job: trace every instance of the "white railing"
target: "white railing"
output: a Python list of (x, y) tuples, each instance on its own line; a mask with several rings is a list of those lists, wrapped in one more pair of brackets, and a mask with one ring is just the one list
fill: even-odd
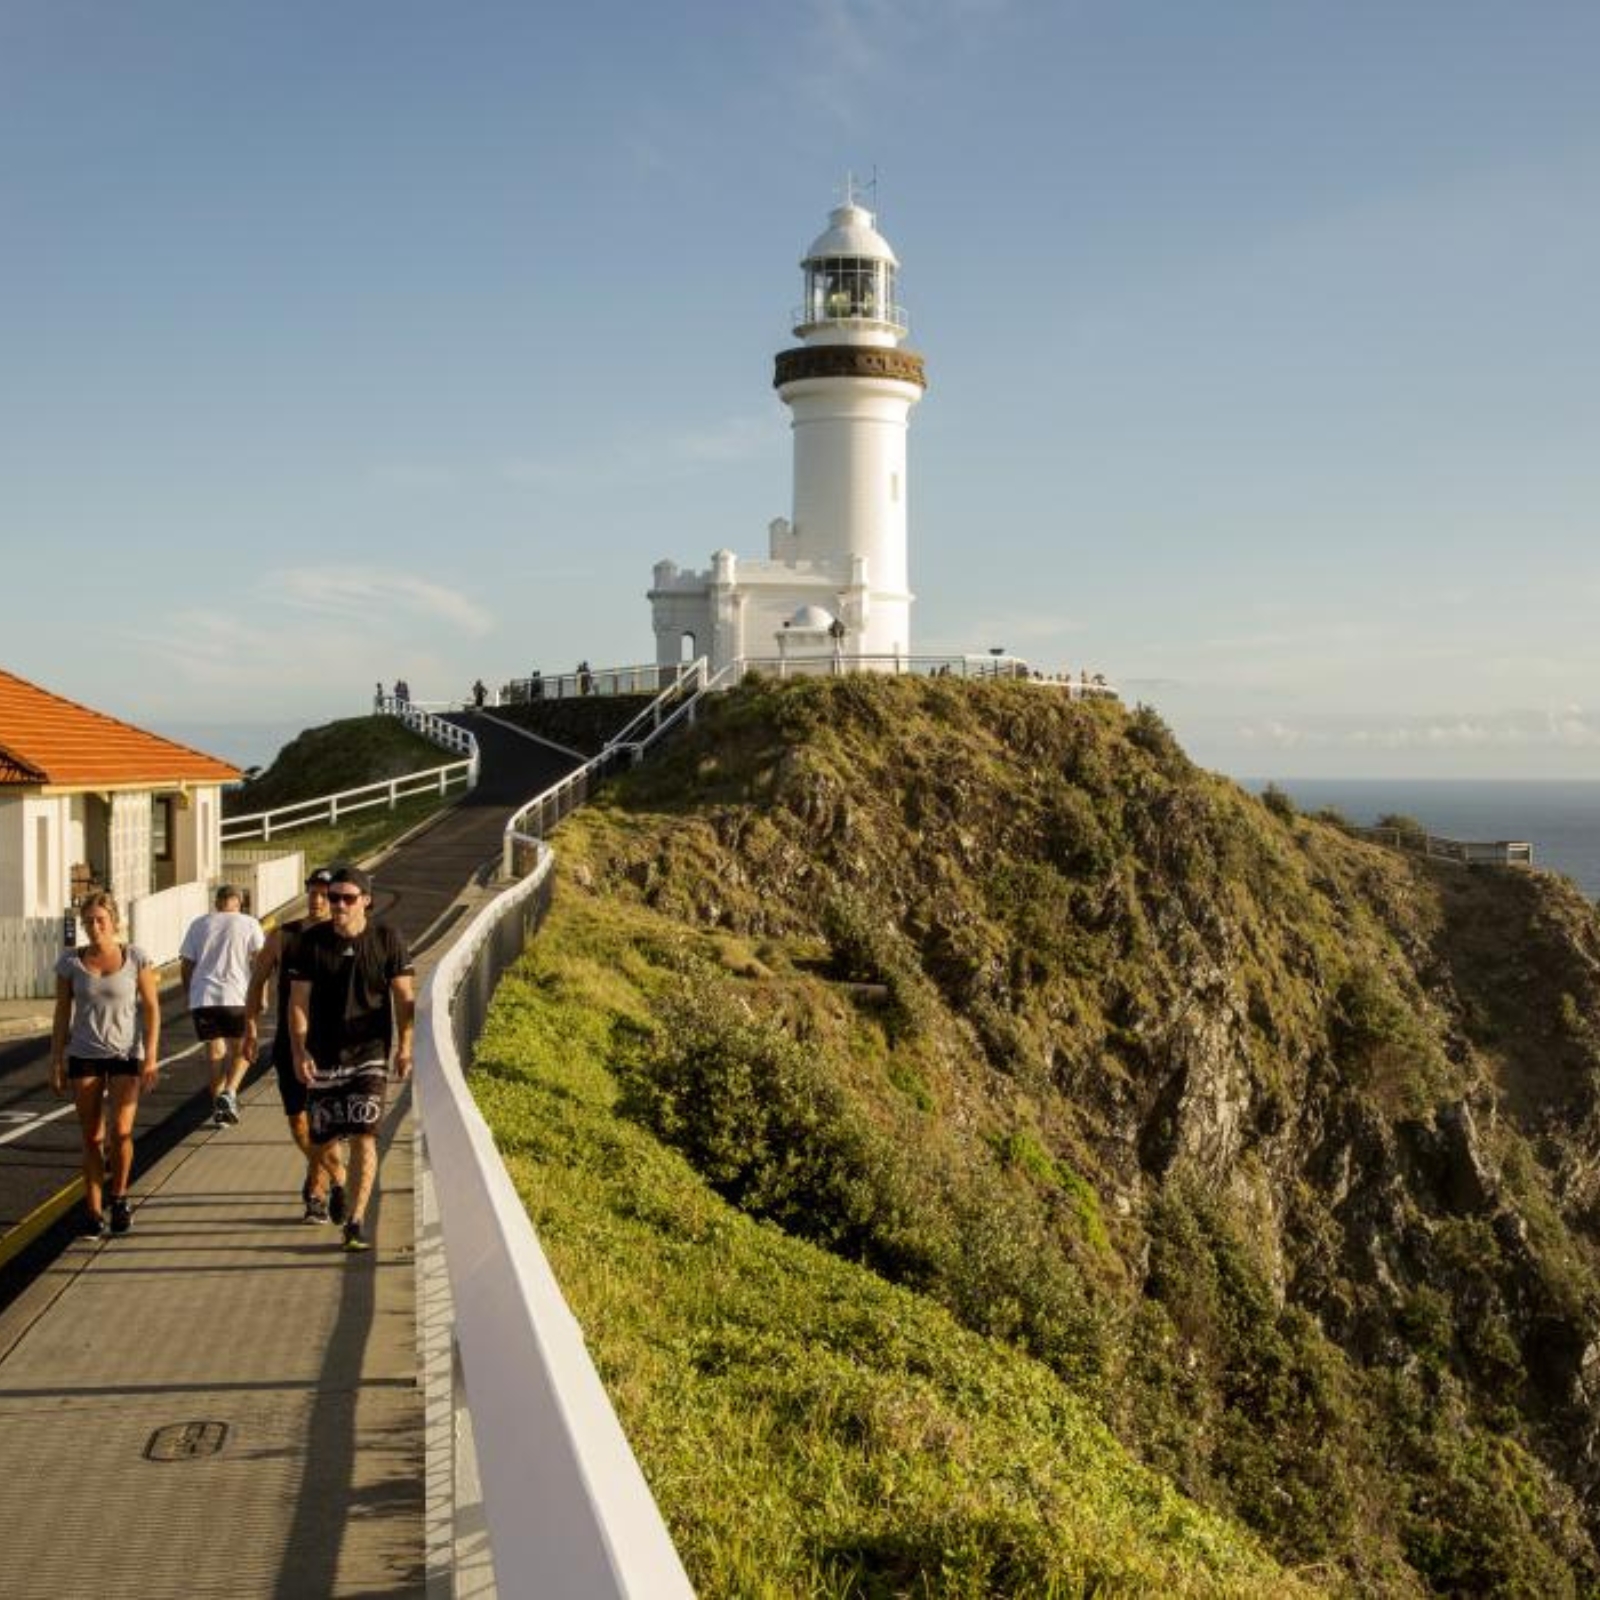
[(54, 965), (63, 947), (64, 923), (60, 917), (0, 917), (0, 999), (46, 999), (54, 994)]
[(519, 853), (539, 843), (547, 831), (586, 799), (593, 788), (613, 773), (635, 763), (655, 739), (683, 719), (692, 720), (698, 699), (714, 688), (731, 686), (737, 663), (723, 669), (713, 678), (707, 676), (707, 662), (704, 657), (678, 670), (657, 696), (619, 731), (597, 755), (530, 800), (508, 820), (503, 833), (502, 870), (505, 876), (518, 875)]
[(443, 797), (453, 785), (462, 784), (469, 789), (475, 784), (478, 764), (474, 740), (474, 755), (468, 760), (456, 762), (262, 812), (223, 818), (221, 836), (224, 845), (258, 837), (264, 841), (297, 828), (320, 823), (332, 824), (349, 815), (376, 806), (395, 807), (401, 800), (434, 790)]
[(340, 818), (373, 806), (386, 805), (392, 810), (400, 801), (436, 789), (441, 796), (459, 782), (469, 790), (477, 785), (480, 761), (477, 740), (471, 732), (411, 702), (380, 696), (374, 705), (377, 712), (395, 715), (407, 726), (443, 748), (462, 753), (462, 760), (266, 811), (223, 818), (220, 839), (225, 845), (255, 838), (270, 841), (273, 835), (313, 824), (338, 822)]
[(1533, 865), (1533, 845), (1523, 841), (1463, 841), (1401, 828), (1351, 826), (1349, 831), (1359, 838), (1462, 865), (1529, 866)]
[(695, 663), (679, 663), (664, 665), (654, 663), (596, 669), (582, 667), (566, 674), (541, 675), (508, 681), (499, 692), (500, 703), (520, 703), (532, 700), (661, 693), (695, 670)]
[(132, 900), (128, 908), (130, 942), (139, 947), (154, 964), (164, 965), (178, 958), (183, 937), (191, 922), (211, 909), (211, 890), (204, 881), (190, 881), (159, 892)]
[[(415, 1089), (453, 1303), (453, 1331), (471, 1427), (496, 1590), (505, 1596), (567, 1596), (589, 1600), (693, 1600), (687, 1576), (486, 1122), (473, 1100), (462, 1065), (477, 1037), (500, 973), (522, 951), (547, 902), (553, 856), (541, 846), (534, 871), (483, 909), (440, 961), (419, 996)], [(443, 1473), (446, 1494), (457, 1479), (457, 1461)], [(430, 1487), (442, 1476), (429, 1464)]]
[(857, 654), (844, 650), (836, 654), (748, 656), (737, 659), (741, 677), (757, 672), (778, 678), (832, 676), (861, 672), (887, 675), (1017, 680), (1066, 693), (1071, 699), (1120, 698), (1118, 691), (1101, 675), (1048, 674), (1032, 667), (1026, 660), (1012, 656)]
[(468, 787), (475, 787), (478, 777), (478, 747), (476, 738), (470, 731), (436, 714), (427, 707), (416, 702), (398, 700), (390, 696), (378, 701), (376, 708), (379, 712), (395, 716), (406, 726), (442, 748), (462, 754), (470, 760), (471, 770)]

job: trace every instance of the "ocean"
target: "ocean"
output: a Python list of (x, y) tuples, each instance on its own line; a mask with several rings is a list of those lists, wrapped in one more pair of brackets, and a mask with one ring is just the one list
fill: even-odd
[(1395, 813), (1414, 818), (1429, 832), (1445, 837), (1478, 841), (1526, 841), (1533, 845), (1534, 865), (1566, 874), (1591, 898), (1600, 897), (1600, 780), (1473, 780), (1305, 779), (1240, 779), (1245, 788), (1258, 793), (1271, 781), (1288, 794), (1302, 811), (1334, 807), (1353, 823), (1370, 826), (1380, 815)]

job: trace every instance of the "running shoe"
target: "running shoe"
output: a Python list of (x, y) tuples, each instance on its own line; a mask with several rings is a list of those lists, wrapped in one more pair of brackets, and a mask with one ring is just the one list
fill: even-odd
[(110, 1203), (109, 1230), (112, 1235), (126, 1234), (131, 1228), (131, 1213), (128, 1200), (124, 1197), (113, 1197)]
[(217, 1097), (215, 1115), (218, 1125), (237, 1125), (239, 1121), (236, 1098), (231, 1092), (223, 1091)]
[(362, 1223), (358, 1220), (350, 1220), (343, 1225), (343, 1249), (347, 1252), (364, 1252), (371, 1249), (371, 1244), (363, 1236)]
[(104, 1217), (99, 1212), (85, 1211), (82, 1225), (79, 1231), (79, 1237), (85, 1239), (99, 1239), (107, 1236), (107, 1225)]
[(333, 1183), (330, 1188), (327, 1204), (328, 1219), (335, 1224), (343, 1224), (347, 1218), (347, 1200), (345, 1186), (339, 1183)]
[(330, 1222), (329, 1206), (327, 1201), (321, 1197), (313, 1195), (306, 1199), (303, 1220), (306, 1224), (323, 1224)]

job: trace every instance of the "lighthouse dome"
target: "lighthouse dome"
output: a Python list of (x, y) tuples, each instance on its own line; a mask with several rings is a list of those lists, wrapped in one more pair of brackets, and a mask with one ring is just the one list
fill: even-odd
[(810, 604), (800, 606), (785, 623), (785, 627), (796, 632), (811, 633), (815, 632), (826, 633), (833, 627), (835, 619), (832, 614), (825, 608)]
[(812, 242), (801, 266), (822, 258), (851, 257), (885, 261), (895, 266), (899, 264), (894, 252), (875, 226), (873, 213), (852, 203), (838, 207), (830, 213), (829, 227)]

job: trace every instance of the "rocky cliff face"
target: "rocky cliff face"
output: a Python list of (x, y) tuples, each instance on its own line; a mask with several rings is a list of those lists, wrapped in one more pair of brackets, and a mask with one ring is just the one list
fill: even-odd
[[(724, 1193), (946, 1301), (975, 1327), (1020, 1343), (1093, 1392), (1121, 1434), (1191, 1493), (1250, 1522), (1284, 1560), (1365, 1592), (1581, 1593), (1600, 1582), (1600, 918), (1566, 881), (1536, 873), (1466, 872), (1357, 842), (1332, 822), (1294, 816), (1193, 767), (1152, 713), (1067, 703), (1046, 686), (847, 679), (742, 690), (656, 765), (639, 771), (565, 854), (568, 892), (630, 896), (723, 955), (685, 990), (678, 1022), (688, 1033), (732, 1012), (800, 1045), (819, 1074), (780, 1133), (664, 1042), (640, 1065), (631, 1107), (718, 1176)], [(787, 1189), (727, 1151), (776, 1144), (787, 1150)], [(813, 1161), (822, 1125), (851, 1128)]]

